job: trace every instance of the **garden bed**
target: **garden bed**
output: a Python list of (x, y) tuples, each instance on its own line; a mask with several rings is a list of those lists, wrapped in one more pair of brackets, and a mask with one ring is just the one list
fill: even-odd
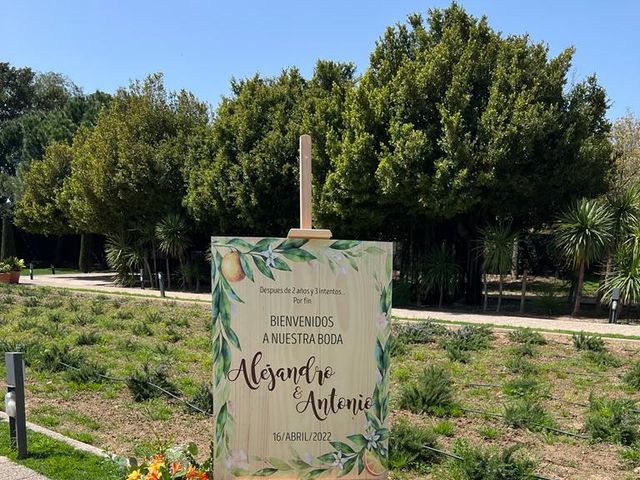
[[(0, 290), (0, 350), (27, 349), (27, 410), (28, 420), (120, 455), (143, 457), (152, 453), (162, 444), (194, 442), (205, 455), (212, 437), (211, 417), (163, 394), (144, 401), (134, 401), (134, 395), (148, 395), (146, 390), (126, 385), (132, 377), (162, 382), (180, 398), (200, 409), (208, 410), (206, 388), (211, 369), (210, 338), (210, 313), (207, 306), (82, 294), (56, 289), (1, 285)], [(524, 347), (505, 333), (494, 333), (479, 349), (464, 350), (448, 344), (442, 327), (425, 343), (413, 343), (416, 339), (404, 338), (392, 361), (392, 392), (393, 420), (408, 416), (413, 424), (435, 429), (439, 448), (448, 453), (460, 448), (461, 441), (496, 449), (522, 444), (520, 453), (536, 461), (536, 473), (555, 479), (633, 479), (633, 469), (640, 465), (640, 443), (630, 448), (609, 440), (598, 442), (580, 437), (590, 434), (584, 429), (591, 394), (608, 398), (625, 398), (640, 402), (640, 396), (622, 377), (640, 357), (636, 342), (605, 341), (606, 353), (577, 351), (570, 336), (545, 335), (547, 344)], [(412, 383), (427, 366), (443, 367), (453, 382), (452, 393), (456, 408), (451, 412), (437, 411), (418, 414), (401, 407), (403, 387)], [(534, 396), (551, 420), (553, 428), (578, 435), (571, 436), (544, 429), (537, 431), (509, 426), (503, 417), (505, 407), (520, 400), (514, 390), (525, 377), (535, 383)], [(439, 454), (434, 460), (393, 472), (395, 478), (448, 479), (453, 461)], [(0, 379), (5, 377), (4, 365), (0, 366)], [(79, 372), (60, 363), (82, 368)]]

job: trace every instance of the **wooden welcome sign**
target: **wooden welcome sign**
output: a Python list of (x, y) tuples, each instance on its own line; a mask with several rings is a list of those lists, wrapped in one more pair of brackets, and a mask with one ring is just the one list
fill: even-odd
[[(389, 348), (392, 280), (392, 243), (314, 238), (240, 238), (212, 238), (213, 339), (215, 441), (215, 476), (216, 480), (268, 476), (280, 478), (379, 478), (385, 476), (388, 451), (389, 377)], [(315, 231), (303, 220), (300, 229), (306, 237), (327, 236), (323, 231)], [(305, 181), (306, 169), (301, 169)]]

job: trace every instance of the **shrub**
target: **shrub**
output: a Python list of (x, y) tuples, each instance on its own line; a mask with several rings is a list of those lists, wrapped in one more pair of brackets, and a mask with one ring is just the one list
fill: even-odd
[(453, 451), (462, 459), (451, 463), (451, 478), (458, 480), (531, 480), (537, 467), (537, 463), (530, 459), (515, 454), (521, 446), (512, 446), (501, 451), (494, 449), (486, 449), (470, 447), (465, 443), (459, 442)]
[(633, 444), (639, 437), (638, 427), (640, 419), (636, 410), (636, 406), (633, 400), (619, 398), (615, 399), (599, 398), (591, 395), (589, 409), (585, 424), (585, 429), (593, 441), (605, 441), (627, 445)]
[(545, 345), (547, 342), (542, 334), (529, 328), (519, 328), (514, 330), (509, 333), (509, 339), (513, 342), (522, 344), (539, 345)]
[(39, 354), (35, 363), (35, 368), (42, 371), (57, 372), (66, 370), (69, 366), (78, 368), (83, 362), (84, 358), (81, 353), (73, 351), (68, 345), (52, 344), (42, 350)]
[(407, 353), (409, 349), (406, 343), (400, 338), (395, 336), (391, 336), (388, 341), (388, 346), (390, 353), (391, 357), (398, 357), (403, 355)]
[(601, 367), (614, 367), (616, 368), (621, 366), (621, 362), (619, 358), (607, 351), (593, 351), (589, 350), (584, 352), (583, 358), (592, 364)]
[[(188, 402), (203, 411), (209, 414), (213, 414), (213, 393), (212, 389), (210, 385), (205, 383), (200, 386), (198, 390), (194, 395), (189, 398)], [(195, 409), (191, 408), (187, 408), (190, 413), (198, 413)]]
[(100, 383), (104, 380), (103, 376), (107, 374), (107, 369), (103, 366), (93, 362), (82, 363), (78, 368), (74, 368), (66, 370), (65, 375), (68, 380), (78, 383)]
[(533, 357), (537, 355), (537, 350), (534, 344), (527, 343), (519, 344), (513, 348), (513, 354), (517, 356), (524, 357)]
[(425, 445), (433, 448), (437, 448), (437, 444), (436, 435), (429, 429), (411, 424), (406, 418), (397, 418), (391, 429), (389, 444), (389, 455), (388, 462), (390, 468), (398, 470), (412, 468), (418, 465), (432, 463), (437, 460), (436, 453), (425, 448)]
[(452, 437), (454, 433), (454, 425), (448, 420), (443, 420), (436, 424), (433, 428), (433, 432), (439, 435), (448, 437)]
[(531, 375), (536, 373), (537, 369), (536, 365), (522, 356), (514, 355), (507, 359), (506, 363), (506, 367), (513, 373), (521, 374), (526, 375)]
[(449, 360), (465, 364), (470, 362), (471, 358), (470, 352), (460, 349), (457, 345), (450, 343), (445, 343), (443, 346)]
[(139, 336), (151, 336), (153, 335), (153, 331), (151, 329), (146, 323), (142, 322), (137, 322), (139, 323), (134, 324), (132, 328), (132, 331), (134, 335)]
[(183, 339), (183, 335), (172, 326), (168, 326), (166, 331), (165, 338), (168, 341), (172, 343), (176, 343)]
[(47, 316), (48, 321), (54, 323), (58, 323), (62, 320), (62, 316), (60, 312), (58, 311), (51, 311)]
[(496, 427), (492, 426), (482, 426), (478, 428), (478, 433), (482, 438), (490, 440), (492, 439), (496, 439), (500, 434), (500, 432)]
[(164, 366), (160, 366), (153, 369), (146, 363), (142, 370), (134, 373), (127, 378), (127, 386), (133, 397), (134, 401), (138, 402), (161, 396), (165, 394), (158, 387), (163, 389), (174, 395), (178, 395), (178, 391), (174, 384), (169, 380), (167, 371)]
[(573, 343), (576, 349), (580, 351), (586, 351), (601, 352), (606, 350), (605, 344), (603, 340), (600, 336), (596, 335), (592, 335), (582, 331), (583, 332), (575, 333), (572, 336)]
[(629, 371), (625, 373), (623, 377), (623, 381), (628, 385), (637, 391), (640, 390), (640, 362), (635, 362), (631, 367)]
[(85, 326), (90, 322), (90, 318), (89, 317), (86, 313), (82, 312), (79, 312), (73, 317), (72, 322), (74, 325)]
[(162, 319), (162, 315), (156, 310), (147, 310), (145, 314), (145, 318), (147, 322), (152, 323), (159, 323)]
[(542, 388), (541, 383), (535, 378), (528, 376), (513, 379), (505, 383), (503, 389), (504, 393), (513, 397), (518, 397), (533, 396), (539, 394)]
[(100, 340), (100, 335), (96, 332), (81, 332), (77, 337), (75, 342), (77, 346), (88, 346), (97, 344)]
[(442, 341), (443, 348), (447, 348), (447, 347), (464, 351), (477, 351), (488, 347), (493, 336), (491, 330), (485, 326), (466, 326), (460, 329), (448, 331)]
[(444, 368), (437, 366), (430, 366), (423, 371), (417, 380), (406, 385), (401, 389), (399, 404), (400, 408), (409, 410), (414, 413), (449, 413), (454, 406), (454, 386), (448, 372)]
[(542, 431), (547, 427), (554, 427), (554, 421), (539, 401), (531, 398), (524, 397), (509, 404), (505, 408), (504, 419), (506, 424), (515, 428), (526, 428), (534, 432)]
[(90, 309), (92, 314), (98, 316), (96, 315), (100, 315), (104, 313), (104, 306), (103, 301), (99, 300), (95, 300), (91, 305)]
[(412, 344), (422, 344), (435, 342), (437, 338), (441, 337), (446, 334), (448, 329), (444, 326), (428, 320), (423, 322), (410, 322), (396, 323), (394, 326), (394, 332), (397, 337), (402, 339), (404, 342)]
[(635, 442), (627, 448), (623, 448), (619, 453), (620, 458), (629, 466), (632, 468), (636, 467), (640, 465), (640, 442)]

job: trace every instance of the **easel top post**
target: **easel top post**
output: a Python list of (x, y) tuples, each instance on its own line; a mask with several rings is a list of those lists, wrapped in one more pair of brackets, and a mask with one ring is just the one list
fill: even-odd
[(311, 136), (307, 134), (300, 135), (299, 146), (300, 178), (300, 229), (290, 229), (288, 237), (293, 238), (312, 238), (327, 239), (331, 238), (332, 234), (329, 230), (313, 229), (312, 224), (312, 169), (311, 146)]

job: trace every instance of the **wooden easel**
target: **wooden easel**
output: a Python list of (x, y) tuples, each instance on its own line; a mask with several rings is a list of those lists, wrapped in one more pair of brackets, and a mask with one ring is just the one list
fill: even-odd
[(288, 238), (323, 239), (329, 239), (333, 236), (330, 230), (322, 229), (313, 229), (312, 224), (312, 172), (311, 149), (311, 136), (307, 134), (300, 135), (300, 228), (293, 228), (289, 230)]

